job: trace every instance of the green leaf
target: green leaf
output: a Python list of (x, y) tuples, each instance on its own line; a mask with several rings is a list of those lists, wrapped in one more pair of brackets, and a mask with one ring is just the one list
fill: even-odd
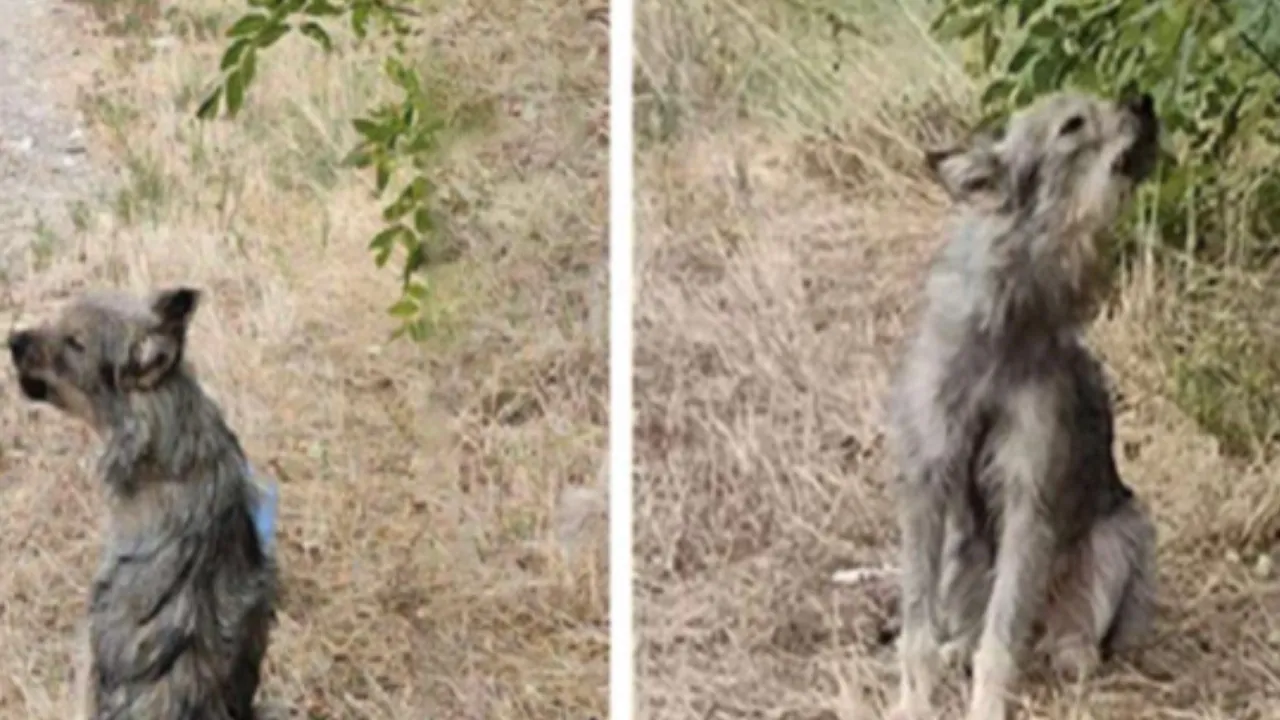
[(351, 11), (351, 26), (358, 39), (362, 40), (367, 36), (370, 7), (368, 3), (361, 3), (354, 6)]
[(317, 43), (327, 53), (333, 52), (333, 44), (328, 34), (319, 23), (312, 21), (306, 21), (298, 28), (302, 34)]
[(375, 159), (375, 153), (367, 142), (362, 142), (354, 148), (350, 150), (346, 156), (341, 160), (340, 164), (345, 167), (352, 167), (358, 169), (364, 169), (372, 165)]
[(393, 168), (390, 160), (385, 159), (377, 163), (376, 172), (376, 192), (379, 196), (387, 189)]
[(1030, 72), (1031, 88), (1038, 94), (1050, 92), (1057, 87), (1067, 64), (1066, 58), (1054, 55), (1042, 55), (1032, 67)]
[(403, 297), (388, 309), (388, 313), (394, 317), (405, 319), (412, 317), (417, 314), (419, 308), (419, 304), (414, 298), (408, 297)]
[(1064, 30), (1056, 19), (1051, 17), (1043, 17), (1032, 23), (1028, 29), (1028, 39), (1032, 39), (1039, 40), (1051, 47), (1057, 38), (1064, 34)]
[(226, 35), (230, 38), (238, 38), (252, 35), (258, 32), (268, 24), (268, 17), (259, 13), (252, 13), (244, 16), (228, 29)]
[(417, 178), (402, 190), (398, 197), (383, 210), (382, 216), (385, 221), (392, 222), (399, 220), (413, 210), (419, 201), (418, 187), (423, 178)]
[(258, 47), (263, 48), (269, 47), (275, 43), (289, 31), (291, 26), (286, 23), (277, 22), (266, 29), (258, 35), (256, 43)]
[(395, 246), (397, 238), (403, 233), (409, 231), (403, 225), (397, 224), (378, 233), (369, 244), (369, 249), (375, 252), (375, 264), (381, 268), (386, 264)]
[(356, 132), (371, 142), (384, 143), (388, 140), (392, 133), (392, 131), (384, 125), (376, 123), (366, 118), (358, 118), (352, 121), (352, 125)]
[(401, 274), (402, 278), (402, 282), (405, 286), (410, 282), (414, 274), (427, 265), (427, 254), (425, 246), (421, 242), (417, 242), (411, 246), (408, 246), (408, 251)]
[(252, 44), (250, 39), (246, 38), (239, 38), (230, 44), (221, 59), (220, 66), (221, 71), (227, 71), (240, 62), (241, 57), (246, 50), (250, 48)]
[(327, 0), (313, 0), (304, 8), (304, 13), (312, 17), (334, 16), (342, 14), (345, 11), (339, 7), (334, 5)]
[(981, 67), (985, 70), (989, 70), (994, 63), (995, 59), (1000, 47), (999, 40), (995, 34), (992, 26), (989, 24), (982, 28), (981, 39), (981, 46), (982, 50), (981, 59), (982, 62)]
[(246, 91), (248, 87), (256, 76), (256, 50), (250, 48), (244, 55), (241, 61), (239, 72), (242, 77), (241, 81)]
[(941, 28), (952, 22), (960, 9), (957, 4), (944, 2), (941, 8), (934, 16), (929, 25), (929, 32), (935, 34), (939, 32)]
[(226, 96), (226, 108), (229, 115), (235, 117), (243, 106), (245, 91), (245, 83), (241, 70), (237, 69), (229, 74), (226, 80), (225, 90)]
[(1029, 44), (1020, 48), (1012, 57), (1007, 65), (1007, 69), (1010, 74), (1017, 74), (1022, 72), (1030, 62), (1034, 60), (1040, 52), (1038, 48)]
[(422, 235), (427, 235), (434, 231), (435, 227), (434, 219), (431, 212), (428, 208), (422, 207), (415, 211), (414, 216), (414, 226), (417, 232)]
[(404, 287), (404, 294), (415, 299), (421, 304), (427, 299), (429, 292), (429, 288), (423, 280), (414, 280)]
[(1024, 26), (1027, 20), (1042, 8), (1044, 4), (1044, 0), (1019, 0), (1017, 10), (1017, 15), (1016, 22), (1019, 27)]
[(409, 332), (409, 339), (415, 342), (421, 342), (431, 335), (431, 326), (426, 318), (420, 318), (408, 324)]
[(405, 152), (414, 155), (419, 155), (431, 152), (438, 148), (438, 130), (430, 126), (426, 126), (412, 136), (410, 140), (404, 148)]
[(1016, 81), (1010, 77), (1006, 76), (995, 79), (987, 85), (980, 98), (980, 102), (983, 107), (986, 107), (1007, 102), (1011, 97), (1017, 85)]
[(222, 95), (223, 90), (221, 85), (212, 91), (201, 103), (198, 108), (196, 113), (196, 117), (201, 120), (207, 120), (216, 117)]
[(990, 23), (990, 10), (985, 11), (967, 12), (962, 14), (958, 13), (944, 24), (939, 25), (933, 34), (940, 40), (945, 41), (963, 39), (972, 36), (981, 28)]

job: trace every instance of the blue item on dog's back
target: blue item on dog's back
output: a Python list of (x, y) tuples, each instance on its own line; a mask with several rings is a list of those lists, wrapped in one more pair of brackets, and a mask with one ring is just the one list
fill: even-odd
[(250, 468), (250, 473), (257, 490), (254, 494), (253, 521), (261, 543), (265, 552), (269, 555), (273, 553), (275, 528), (278, 508), (278, 487), (274, 480), (257, 475)]

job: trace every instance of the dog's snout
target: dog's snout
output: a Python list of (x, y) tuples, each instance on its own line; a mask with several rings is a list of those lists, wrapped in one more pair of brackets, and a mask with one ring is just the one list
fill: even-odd
[(27, 355), (34, 343), (34, 335), (29, 331), (21, 331), (10, 335), (7, 343), (12, 357), (15, 362), (20, 362)]
[(1145, 92), (1133, 97), (1132, 97), (1125, 103), (1126, 109), (1132, 113), (1141, 120), (1147, 121), (1155, 119), (1154, 100), (1150, 94)]

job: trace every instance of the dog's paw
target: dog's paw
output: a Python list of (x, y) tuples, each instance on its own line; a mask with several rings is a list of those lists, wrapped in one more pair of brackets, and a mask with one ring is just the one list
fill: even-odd
[(976, 639), (966, 633), (949, 639), (941, 644), (938, 651), (944, 666), (953, 671), (970, 671), (972, 664), (972, 658), (976, 645)]
[(1069, 682), (1080, 682), (1087, 679), (1096, 673), (1101, 663), (1101, 655), (1098, 647), (1084, 639), (1076, 638), (1063, 638), (1053, 643), (1048, 650), (1048, 659), (1050, 667), (1055, 675)]
[(916, 702), (901, 701), (891, 708), (885, 716), (885, 720), (935, 720), (936, 714), (929, 705)]
[(1009, 714), (1009, 709), (1002, 693), (991, 691), (984, 691), (979, 688), (975, 692), (970, 701), (965, 720), (1008, 720)]

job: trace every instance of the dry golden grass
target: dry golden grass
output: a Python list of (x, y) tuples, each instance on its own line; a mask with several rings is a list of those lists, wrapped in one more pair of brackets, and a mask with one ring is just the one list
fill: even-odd
[[(606, 399), (605, 306), (607, 29), (589, 18), (588, 3), (458, 2), (426, 9), (417, 44), (429, 79), (445, 85), (459, 101), (492, 109), (482, 128), (460, 128), (439, 170), (446, 190), (466, 200), (447, 228), (466, 252), (438, 277), (451, 332), (421, 348), (387, 339), (394, 326), (384, 311), (398, 293), (394, 272), (375, 270), (365, 244), (380, 225), (369, 179), (334, 165), (355, 138), (348, 121), (386, 91), (376, 56), (361, 50), (326, 59), (298, 37), (284, 40), (265, 56), (243, 117), (200, 127), (190, 117), (223, 47), (216, 34), (245, 6), (226, 0), (162, 5), (154, 39), (104, 37), (85, 46), (103, 65), (98, 89), (84, 100), (95, 126), (94, 149), (105, 167), (124, 169), (117, 185), (76, 213), (81, 230), (44, 248), (36, 271), (4, 289), (5, 323), (29, 321), (85, 287), (108, 285), (140, 290), (183, 281), (208, 291), (193, 329), (191, 360), (239, 433), (254, 464), (281, 482), (280, 546), (284, 596), (260, 701), (271, 718), (583, 718), (604, 713), (607, 677), (607, 601), (598, 474), (604, 460)], [(20, 402), (10, 376), (0, 410), (0, 493), (0, 647), (0, 717), (68, 718), (68, 668), (97, 551), (100, 498), (90, 473), (95, 440), (55, 412)]]
[[(884, 448), (882, 403), (893, 359), (930, 255), (938, 245), (945, 200), (920, 173), (922, 145), (955, 137), (974, 91), (947, 54), (924, 35), (920, 1), (803, 4), (745, 0), (639, 1), (637, 41), (637, 167), (636, 556), (639, 709), (642, 718), (768, 718), (794, 720), (877, 718), (893, 696), (896, 671), (890, 644), (896, 592), (891, 574), (879, 573), (855, 585), (834, 585), (832, 572), (849, 568), (891, 569), (897, 540), (886, 490), (895, 469)], [(1046, 680), (1037, 664), (1024, 684), (1025, 717), (1238, 720), (1280, 717), (1280, 584), (1258, 555), (1274, 547), (1280, 524), (1280, 465), (1232, 463), (1162, 396), (1153, 321), (1178, 310), (1158, 283), (1125, 282), (1112, 315), (1095, 327), (1094, 338), (1120, 389), (1117, 450), (1124, 476), (1153, 507), (1159, 528), (1162, 595), (1157, 634), (1148, 646), (1081, 688)], [(962, 685), (947, 692), (948, 717), (957, 717)]]

